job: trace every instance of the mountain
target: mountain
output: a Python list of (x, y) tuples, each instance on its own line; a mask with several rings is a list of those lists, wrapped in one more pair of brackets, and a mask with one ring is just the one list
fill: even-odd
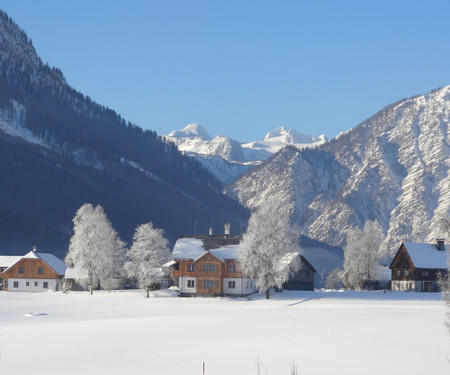
[(211, 138), (206, 130), (199, 124), (193, 123), (180, 130), (173, 131), (165, 138), (177, 145), (180, 151), (196, 159), (207, 169), (220, 180), (224, 183), (228, 184), (233, 182), (244, 173), (269, 158), (283, 147), (287, 145), (294, 145), (299, 148), (312, 147), (316, 146), (325, 142), (326, 138), (322, 135), (318, 137), (312, 135), (306, 136), (293, 129), (286, 130), (282, 126), (267, 134), (263, 141), (258, 141), (246, 143), (242, 143), (222, 135)]
[(196, 161), (181, 154), (176, 146), (160, 137), (153, 131), (146, 131), (126, 121), (112, 110), (98, 104), (69, 86), (61, 71), (42, 63), (26, 34), (4, 12), (0, 12), (0, 176), (0, 249), (3, 254), (22, 254), (33, 245), (64, 257), (72, 231), (72, 219), (77, 209), (86, 202), (102, 205), (111, 221), (124, 240), (130, 242), (135, 228), (139, 224), (153, 220), (156, 227), (165, 229), (167, 237), (173, 242), (179, 233), (207, 232), (208, 227), (222, 228), (225, 222), (230, 222), (236, 232), (247, 219), (248, 211), (236, 202), (223, 195), (223, 185)]
[(450, 85), (427, 94), (399, 101), (383, 109), (363, 123), (330, 141), (316, 147), (301, 150), (295, 147), (285, 147), (263, 164), (246, 173), (229, 188), (229, 194), (250, 209), (254, 209), (264, 204), (267, 199), (276, 199), (280, 206), (292, 207), (294, 220), (300, 225), (304, 234), (327, 243), (341, 246), (345, 244), (346, 230), (351, 227), (362, 227), (367, 220), (377, 220), (382, 226), (386, 236), (384, 248), (392, 253), (398, 249), (400, 241), (407, 239), (411, 241), (433, 241), (443, 235), (439, 229), (439, 219), (450, 211), (450, 150), (449, 145)]
[[(252, 160), (256, 158), (267, 159), (274, 154), (287, 145), (291, 145), (299, 148), (314, 147), (327, 141), (327, 139), (324, 135), (318, 136), (311, 135), (307, 136), (293, 129), (287, 130), (283, 127), (279, 127), (274, 130), (267, 133), (263, 141), (260, 141), (245, 143), (242, 146), (246, 151), (248, 158)], [(265, 155), (267, 157), (260, 157)]]

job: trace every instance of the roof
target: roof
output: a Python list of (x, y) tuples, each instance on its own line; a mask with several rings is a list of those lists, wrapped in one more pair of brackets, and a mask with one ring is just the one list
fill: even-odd
[(211, 254), (222, 260), (229, 259), (237, 259), (238, 255), (238, 249), (242, 236), (222, 235), (205, 235), (191, 236), (181, 235), (178, 239), (172, 252), (172, 259), (196, 259), (202, 256), (205, 252), (210, 251)]
[(67, 268), (65, 274), (65, 279), (86, 279), (88, 278), (88, 274), (86, 270), (74, 268), (72, 266), (71, 268)]
[(172, 259), (195, 259), (202, 255), (206, 252), (203, 246), (203, 242), (201, 240), (194, 238), (179, 238), (175, 244), (174, 248), (172, 252)]
[(66, 264), (61, 260), (52, 254), (50, 253), (39, 253), (35, 251), (31, 251), (25, 255), (21, 257), (16, 257), (16, 261), (8, 266), (8, 269), (5, 270), (5, 272), (8, 270), (21, 260), (24, 259), (40, 259), (56, 272), (59, 276), (64, 276), (67, 268)]
[(445, 251), (439, 251), (436, 244), (420, 243), (416, 243), (404, 242), (403, 244), (407, 251), (415, 267), (418, 268), (446, 269), (448, 267), (447, 262), (447, 255), (450, 250), (450, 245), (445, 245)]
[(20, 256), (0, 256), (0, 267), (4, 267), (8, 268), (12, 265), (18, 262), (22, 257)]
[(209, 252), (221, 260), (224, 261), (228, 259), (238, 259), (239, 251), (239, 245), (230, 245), (217, 249), (213, 249), (209, 250)]

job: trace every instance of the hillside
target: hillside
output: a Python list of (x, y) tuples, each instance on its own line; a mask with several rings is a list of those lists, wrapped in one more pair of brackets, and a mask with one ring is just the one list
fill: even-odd
[(450, 149), (449, 145), (450, 97), (450, 85), (431, 93), (400, 101), (385, 108), (363, 123), (319, 147), (301, 150), (287, 146), (262, 165), (247, 173), (229, 188), (229, 193), (250, 209), (259, 208), (269, 197), (275, 197), (281, 205), (287, 205), (294, 208), (294, 219), (301, 227), (304, 234), (327, 243), (343, 246), (346, 230), (351, 227), (362, 227), (367, 220), (377, 220), (383, 228), (386, 235), (385, 248), (392, 253), (398, 248), (399, 241), (406, 239), (413, 241), (433, 241), (442, 235), (438, 223), (440, 217), (450, 213)]
[(0, 204), (0, 248), (3, 253), (23, 253), (34, 245), (62, 256), (66, 251), (71, 231), (71, 221), (77, 208), (87, 202), (103, 205), (112, 222), (125, 241), (129, 241), (136, 225), (151, 220), (158, 227), (165, 229), (171, 242), (180, 233), (193, 233), (196, 219), (198, 231), (206, 233), (209, 226), (222, 228), (224, 222), (231, 222), (234, 229), (240, 228), (241, 220), (246, 221), (249, 212), (237, 203), (222, 194), (222, 184), (193, 159), (182, 155), (173, 144), (166, 142), (153, 131), (144, 130), (126, 121), (112, 110), (98, 104), (69, 86), (61, 71), (42, 63), (26, 34), (4, 13), (0, 11), (0, 154), (1, 193)]

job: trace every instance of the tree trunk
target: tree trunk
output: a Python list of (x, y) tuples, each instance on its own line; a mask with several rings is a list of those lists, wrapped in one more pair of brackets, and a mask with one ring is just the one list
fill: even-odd
[(149, 287), (146, 287), (146, 297), (149, 298)]
[(270, 288), (268, 288), (267, 290), (266, 288), (265, 295), (265, 299), (270, 299)]

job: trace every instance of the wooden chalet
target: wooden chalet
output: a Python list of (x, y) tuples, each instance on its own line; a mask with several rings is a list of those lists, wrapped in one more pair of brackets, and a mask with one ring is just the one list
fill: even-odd
[(56, 291), (60, 289), (61, 285), (61, 281), (64, 276), (66, 270), (66, 266), (64, 262), (52, 254), (48, 253), (41, 253), (36, 251), (35, 247), (31, 252), (21, 257), (12, 257), (10, 264), (6, 267), (0, 267), (1, 272), (0, 277), (2, 280), (2, 291), (25, 291), (34, 292), (51, 290)]
[(241, 296), (248, 295), (256, 291), (253, 279), (245, 278), (239, 269), (238, 260), (238, 250), (242, 235), (230, 235), (229, 224), (225, 224), (225, 235), (213, 235), (210, 228), (210, 235), (180, 235), (173, 249), (171, 266), (172, 270), (172, 283), (179, 287), (180, 296), (203, 295), (224, 295)]
[(423, 292), (435, 292), (439, 290), (437, 282), (438, 274), (445, 276), (448, 272), (447, 255), (450, 250), (450, 246), (444, 244), (444, 240), (437, 240), (437, 244), (403, 242), (396, 254), (390, 266), (392, 274), (392, 282), (391, 286), (392, 290), (397, 290)]
[[(242, 239), (242, 235), (230, 235), (229, 230), (226, 225), (224, 235), (213, 235), (211, 231), (209, 235), (180, 235), (172, 251), (172, 261), (164, 265), (172, 268), (172, 284), (178, 286), (181, 296), (204, 295), (219, 295), (242, 296), (248, 295), (257, 291), (254, 279), (244, 277), (239, 268), (238, 256), (240, 243)], [(300, 269), (284, 282), (284, 288), (290, 290), (314, 290), (314, 273), (317, 272), (314, 268), (304, 257), (300, 255)], [(299, 253), (288, 253), (279, 267), (290, 267), (293, 261), (298, 261)]]

